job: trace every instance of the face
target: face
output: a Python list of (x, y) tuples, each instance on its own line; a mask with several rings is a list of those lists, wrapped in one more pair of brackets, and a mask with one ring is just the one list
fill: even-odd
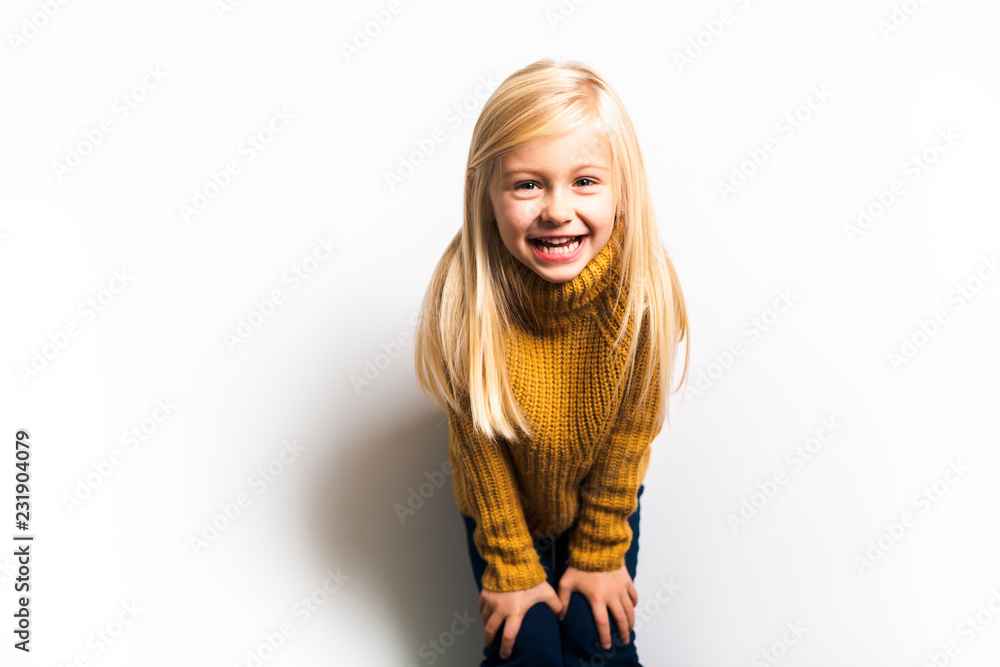
[(617, 205), (612, 177), (609, 149), (596, 138), (590, 128), (580, 127), (566, 133), (526, 144), (503, 156), (490, 182), (489, 193), (499, 233), (508, 251), (545, 280), (556, 284), (574, 279), (604, 247), (611, 235)]

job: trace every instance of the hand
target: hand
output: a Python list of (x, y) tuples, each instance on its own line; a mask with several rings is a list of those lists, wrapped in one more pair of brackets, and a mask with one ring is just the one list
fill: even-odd
[(503, 660), (509, 657), (523, 618), (529, 609), (538, 602), (545, 602), (557, 616), (564, 610), (554, 589), (547, 580), (529, 589), (509, 592), (497, 592), (482, 588), (478, 608), (484, 623), (484, 641), (486, 646), (492, 645), (495, 634), (501, 623), (506, 620), (501, 647), (500, 656)]
[(575, 590), (583, 594), (590, 604), (604, 651), (612, 648), (608, 613), (609, 608), (616, 621), (620, 636), (624, 644), (628, 644), (630, 631), (634, 626), (634, 608), (638, 601), (638, 594), (631, 577), (625, 565), (615, 571), (599, 572), (584, 571), (568, 565), (559, 582), (559, 595), (563, 609), (568, 608), (571, 593)]

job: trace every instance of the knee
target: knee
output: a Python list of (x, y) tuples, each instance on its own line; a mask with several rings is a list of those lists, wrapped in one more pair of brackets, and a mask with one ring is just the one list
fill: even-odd
[(577, 591), (571, 593), (569, 604), (564, 618), (560, 623), (561, 640), (565, 649), (572, 655), (586, 654), (600, 648), (595, 619), (585, 596)]
[(575, 591), (571, 595), (569, 607), (560, 627), (563, 653), (583, 665), (600, 665), (607, 667), (614, 665), (633, 665), (639, 663), (634, 645), (635, 633), (631, 630), (629, 644), (623, 644), (614, 618), (609, 615), (611, 642), (611, 649), (605, 650), (602, 645), (594, 616), (586, 597)]
[[(538, 602), (528, 610), (523, 618), (508, 661), (519, 657), (526, 664), (541, 667), (562, 667), (563, 663), (558, 622), (552, 610), (547, 604)], [(505, 620), (499, 628), (491, 648), (498, 655), (507, 621)]]

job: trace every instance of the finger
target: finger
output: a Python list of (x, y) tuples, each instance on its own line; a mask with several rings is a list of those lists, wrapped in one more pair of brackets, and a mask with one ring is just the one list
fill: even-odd
[(633, 581), (630, 578), (628, 588), (630, 597), (632, 601), (633, 606), (638, 606), (638, 593)]
[(545, 601), (556, 617), (561, 619), (564, 609), (560, 596), (550, 589), (550, 593), (546, 596)]
[(627, 644), (629, 639), (629, 627), (627, 615), (620, 600), (615, 600), (611, 605), (612, 612), (615, 619), (618, 631), (623, 644)]
[(502, 620), (499, 614), (495, 614), (493, 618), (484, 623), (484, 645), (487, 647), (491, 646), (494, 642), (495, 634)]
[(608, 651), (611, 647), (610, 624), (607, 612), (607, 607), (603, 604), (597, 604), (591, 601), (591, 607), (599, 637), (602, 647)]
[(482, 618), (484, 625), (488, 622), (493, 615), (496, 610), (492, 607), (488, 605), (484, 607)]
[(502, 659), (507, 659), (511, 654), (515, 640), (521, 624), (521, 615), (507, 617), (507, 621), (505, 627), (501, 647), (500, 655)]
[(563, 620), (567, 612), (573, 590), (572, 586), (569, 584), (564, 584), (560, 581), (559, 591), (560, 609), (558, 616), (559, 620)]
[(622, 600), (622, 604), (628, 623), (628, 630), (630, 630), (634, 627), (635, 621), (635, 617), (634, 608), (630, 597), (627, 597)]

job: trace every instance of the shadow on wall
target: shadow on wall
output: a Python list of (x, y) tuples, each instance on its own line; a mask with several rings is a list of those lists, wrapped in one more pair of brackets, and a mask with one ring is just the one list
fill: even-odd
[(483, 625), (477, 610), (478, 592), (469, 558), (463, 522), (454, 499), (451, 470), (448, 460), (448, 425), (445, 413), (429, 403), (414, 385), (414, 393), (387, 401), (384, 392), (378, 400), (364, 400), (350, 422), (337, 427), (340, 434), (365, 434), (358, 440), (329, 447), (336, 454), (320, 464), (310, 480), (310, 518), (324, 561), (350, 578), (344, 583), (372, 600), (372, 608), (383, 610), (387, 631), (397, 633), (399, 643), (410, 646), (406, 666), (477, 664), (482, 658)]

